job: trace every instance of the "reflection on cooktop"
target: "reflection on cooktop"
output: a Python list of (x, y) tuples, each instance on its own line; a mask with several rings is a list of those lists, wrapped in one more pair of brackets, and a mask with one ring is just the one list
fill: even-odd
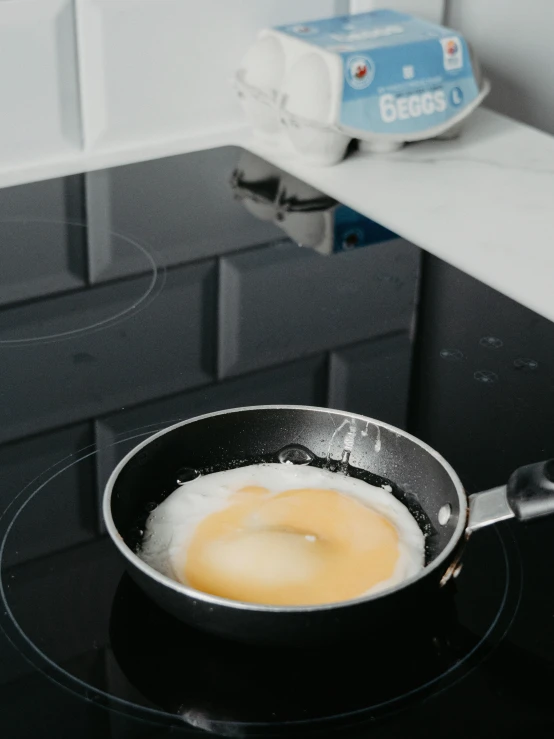
[(110, 232), (111, 248), (117, 252), (108, 256), (115, 261), (127, 251), (138, 251), (142, 258), (144, 272), (149, 278), (134, 281), (133, 290), (127, 292), (127, 306), (121, 299), (116, 303), (104, 302), (96, 291), (79, 280), (79, 271), (87, 272), (86, 266), (77, 259), (89, 237), (89, 231), (86, 224), (68, 221), (52, 222), (44, 220), (13, 219), (0, 221), (0, 242), (9, 248), (16, 249), (38, 242), (52, 248), (55, 256), (61, 246), (66, 250), (68, 271), (75, 279), (72, 289), (62, 297), (40, 300), (41, 291), (49, 288), (49, 279), (43, 275), (17, 283), (5, 292), (2, 299), (7, 300), (10, 295), (26, 295), (27, 301), (23, 300), (23, 305), (17, 305), (0, 312), (0, 346), (21, 346), (34, 343), (45, 343), (74, 338), (81, 333), (101, 330), (126, 320), (130, 315), (145, 309), (158, 292), (162, 289), (165, 276), (163, 268), (159, 269), (153, 257), (145, 247), (132, 239)]
[(427, 441), (453, 464), (470, 493), (501, 484), (516, 466), (554, 456), (554, 325), (366, 218), (245, 151), (223, 148), (0, 190), (0, 581), (5, 604), (0, 616), (0, 698), (0, 734), (11, 737), (163, 737), (172, 723), (187, 735), (310, 734), (425, 738), (449, 731), (458, 737), (552, 736), (554, 713), (550, 699), (554, 658), (552, 521), (524, 527), (509, 523), (472, 537), (455, 591), (429, 605), (428, 619), (400, 633), (374, 635), (341, 651), (296, 654), (255, 651), (195, 634), (161, 614), (123, 574), (123, 567), (104, 532), (99, 505), (107, 477), (123, 455), (146, 436), (174, 422), (218, 409), (257, 404), (303, 404), (341, 408), (392, 423)]
[[(4, 275), (19, 300), (0, 309), (0, 346), (5, 382), (12, 394), (9, 423), (1, 426), (0, 438), (6, 441), (99, 416), (159, 398), (253, 374), (243, 385), (257, 403), (251, 389), (266, 370), (280, 367), (291, 385), (304, 384), (293, 400), (300, 400), (311, 384), (309, 402), (344, 404), (347, 385), (340, 381), (328, 383), (325, 374), (343, 375), (350, 360), (349, 351), (364, 357), (391, 351), (399, 357), (399, 382), (403, 382), (411, 350), (409, 332), (414, 314), (419, 267), (419, 251), (400, 239), (374, 241), (369, 248), (335, 254), (327, 260), (311, 249), (300, 250), (278, 227), (249, 216), (241, 202), (233, 200), (231, 168), (246, 165), (233, 149), (214, 158), (228, 165), (216, 170), (223, 192), (204, 183), (204, 193), (191, 190), (197, 171), (185, 166), (164, 187), (180, 186), (181, 196), (171, 195), (177, 206), (155, 234), (151, 225), (137, 236), (122, 235), (129, 209), (143, 213), (135, 198), (145, 195), (143, 178), (123, 175), (127, 168), (84, 175), (80, 185), (85, 193), (87, 227), (68, 222), (4, 220), (0, 193), (0, 233), (11, 267)], [(27, 280), (28, 266), (18, 258), (28, 240), (42, 244), (50, 294), (44, 295), (46, 280)], [(332, 202), (326, 216), (337, 220), (336, 227), (325, 232), (326, 249), (351, 229)], [(391, 418), (401, 425), (405, 419), (405, 392), (393, 381), (389, 396), (400, 394)], [(59, 190), (59, 181), (36, 184), (29, 197), (38, 208), (46, 190)], [(308, 224), (323, 213), (307, 211), (296, 213)], [(203, 194), (205, 215), (200, 228), (197, 206)], [(201, 250), (206, 226), (211, 234), (210, 247)], [(355, 213), (349, 217), (352, 223), (373, 223)], [(181, 212), (192, 205), (194, 217), (185, 219)], [(153, 195), (153, 182), (149, 180), (146, 194)], [(342, 353), (330, 358), (329, 350), (342, 349)], [(217, 193), (227, 206), (212, 201)], [(156, 212), (160, 198), (148, 204)], [(159, 162), (149, 166), (155, 176)], [(48, 393), (41, 381), (49, 377)]]

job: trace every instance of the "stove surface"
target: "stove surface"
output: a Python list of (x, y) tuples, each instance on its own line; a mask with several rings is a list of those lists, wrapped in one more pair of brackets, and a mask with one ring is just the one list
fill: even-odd
[(302, 404), (344, 409), (392, 423), (423, 439), (451, 461), (470, 494), (503, 483), (517, 466), (554, 456), (554, 324), (249, 153), (228, 147), (0, 190), (0, 734), (4, 737), (163, 737), (168, 735), (398, 737), (551, 737), (554, 730), (554, 519), (526, 526), (506, 521), (472, 536), (459, 578), (420, 617), (406, 613), (406, 628), (321, 650), (264, 650), (227, 643), (183, 627), (153, 605), (129, 579), (104, 529), (100, 511), (103, 488), (114, 465), (137, 443), (170, 423), (219, 409), (258, 404)]

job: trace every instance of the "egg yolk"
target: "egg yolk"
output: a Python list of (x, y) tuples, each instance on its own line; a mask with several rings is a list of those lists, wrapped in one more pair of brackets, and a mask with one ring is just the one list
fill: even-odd
[(358, 597), (374, 586), (392, 576), (399, 556), (397, 530), (387, 519), (354, 499), (330, 489), (293, 489), (272, 496), (265, 487), (245, 487), (232, 495), (226, 508), (208, 516), (198, 524), (186, 552), (186, 560), (179, 577), (198, 590), (230, 599), (270, 605), (305, 605), (338, 602)]

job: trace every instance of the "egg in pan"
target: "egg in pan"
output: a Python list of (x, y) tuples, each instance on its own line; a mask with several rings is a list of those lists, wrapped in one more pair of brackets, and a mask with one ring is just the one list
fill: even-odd
[(387, 490), (348, 476), (309, 466), (276, 464), (255, 465), (204, 475), (176, 489), (149, 515), (139, 556), (159, 572), (200, 591), (236, 601), (279, 606), (299, 606), (341, 602), (387, 589), (418, 573), (424, 566), (424, 535), (408, 509)]

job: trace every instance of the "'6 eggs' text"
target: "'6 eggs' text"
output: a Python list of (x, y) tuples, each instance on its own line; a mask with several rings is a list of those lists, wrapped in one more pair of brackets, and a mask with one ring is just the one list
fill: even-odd
[(423, 115), (429, 115), (446, 110), (447, 102), (444, 90), (437, 90), (397, 97), (392, 94), (384, 94), (379, 97), (379, 107), (382, 120), (387, 123), (391, 123), (397, 120), (405, 120), (411, 118), (417, 118)]

